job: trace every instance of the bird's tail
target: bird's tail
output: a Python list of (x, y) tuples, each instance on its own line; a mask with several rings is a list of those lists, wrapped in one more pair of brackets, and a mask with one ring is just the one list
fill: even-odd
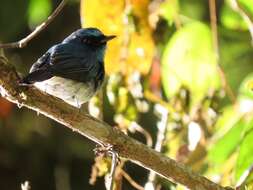
[(45, 70), (37, 70), (30, 73), (25, 77), (19, 81), (19, 85), (25, 86), (30, 85), (31, 85), (36, 82), (40, 82), (48, 79), (52, 77), (52, 76), (51, 72), (49, 72)]

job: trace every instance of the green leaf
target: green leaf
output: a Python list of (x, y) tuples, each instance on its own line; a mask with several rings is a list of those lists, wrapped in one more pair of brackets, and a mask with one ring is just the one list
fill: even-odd
[(199, 101), (206, 94), (209, 89), (215, 89), (220, 87), (220, 82), (217, 70), (216, 60), (212, 45), (211, 32), (209, 28), (205, 25), (201, 23), (197, 22), (192, 23), (188, 24), (176, 32), (166, 46), (162, 59), (162, 81), (165, 92), (168, 98), (169, 98), (176, 94), (178, 90), (182, 86), (188, 87), (191, 91), (193, 99), (192, 98), (193, 102)]
[(220, 138), (210, 150), (208, 156), (209, 160), (214, 163), (217, 164), (221, 164), (226, 161), (229, 156), (233, 153), (239, 144), (240, 143), (243, 132), (243, 130), (245, 127), (245, 121), (242, 119), (240, 119), (240, 120), (236, 122), (232, 128), (223, 136)]
[(179, 1), (180, 7), (180, 14), (189, 19), (199, 20), (203, 20), (201, 19), (205, 18), (206, 12), (206, 3), (203, 3), (203, 0), (196, 0), (192, 1), (186, 0), (181, 0)]
[(247, 25), (243, 19), (240, 14), (235, 11), (230, 7), (225, 4), (222, 8), (221, 13), (221, 21), (222, 25), (223, 25), (227, 28), (235, 30), (247, 30)]
[(253, 0), (238, 0), (239, 4), (240, 4), (242, 9), (251, 17), (253, 16)]
[(179, 8), (178, 0), (174, 0), (172, 1), (165, 1), (165, 2), (161, 4), (160, 11), (161, 16), (162, 16), (167, 20), (169, 24), (172, 24), (174, 21), (176, 15), (178, 14)]
[(252, 141), (253, 137), (253, 129), (252, 131), (253, 125), (253, 119), (247, 124), (247, 128), (251, 130), (247, 130), (240, 147), (238, 158), (237, 160), (235, 172), (235, 177), (237, 181), (244, 172), (246, 170), (253, 165), (253, 145)]
[(223, 68), (227, 78), (227, 80), (230, 86), (234, 92), (234, 94), (238, 94), (238, 93), (241, 83), (247, 75), (253, 71), (253, 66), (252, 62), (253, 58), (253, 49), (251, 45), (250, 44), (248, 33), (236, 31), (226, 30), (221, 29), (220, 46), (220, 62)]
[(28, 16), (29, 24), (33, 27), (44, 21), (49, 15), (51, 11), (52, 7), (51, 1), (49, 0), (30, 0), (28, 11)]

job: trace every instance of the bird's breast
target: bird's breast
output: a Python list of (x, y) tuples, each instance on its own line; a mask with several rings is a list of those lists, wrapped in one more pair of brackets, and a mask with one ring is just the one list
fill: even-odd
[(74, 80), (62, 78), (63, 77), (53, 77), (49, 79), (41, 82), (36, 82), (34, 85), (39, 89), (49, 94), (57, 97), (74, 106), (80, 108), (82, 104), (90, 100), (90, 99), (96, 92), (95, 83), (92, 81), (84, 83), (85, 82), (78, 82)]

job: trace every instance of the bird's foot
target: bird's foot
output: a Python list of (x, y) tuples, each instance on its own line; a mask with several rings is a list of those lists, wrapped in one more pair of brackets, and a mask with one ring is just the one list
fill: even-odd
[(76, 106), (80, 111), (81, 106), (83, 105), (81, 104), (80, 103), (77, 97), (74, 95), (73, 100), (74, 98)]

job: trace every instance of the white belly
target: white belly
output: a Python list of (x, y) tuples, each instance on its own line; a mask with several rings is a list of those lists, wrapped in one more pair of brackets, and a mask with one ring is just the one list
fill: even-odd
[(85, 84), (81, 82), (77, 82), (73, 80), (67, 79), (65, 79), (61, 77), (53, 77), (49, 79), (41, 82), (36, 82), (34, 85), (39, 89), (49, 94), (57, 97), (74, 106), (80, 108), (82, 104), (90, 100), (91, 97), (95, 94), (94, 85), (95, 84), (91, 83)]

